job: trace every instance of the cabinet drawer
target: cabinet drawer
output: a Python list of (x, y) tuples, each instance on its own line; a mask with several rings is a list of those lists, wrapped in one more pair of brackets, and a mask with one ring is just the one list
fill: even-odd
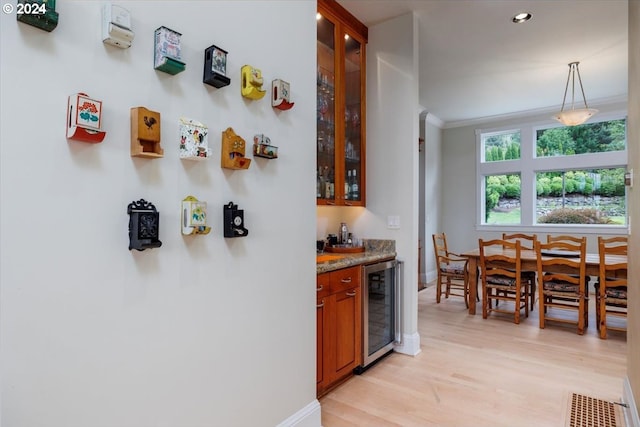
[(332, 288), (330, 292), (334, 293), (339, 292), (349, 289), (356, 288), (360, 288), (361, 278), (361, 267), (358, 266), (348, 268), (334, 271), (329, 273), (330, 275), (330, 280)]
[(325, 273), (317, 275), (317, 283), (316, 287), (317, 291), (317, 296), (318, 300), (327, 296), (331, 293), (330, 279), (330, 273)]

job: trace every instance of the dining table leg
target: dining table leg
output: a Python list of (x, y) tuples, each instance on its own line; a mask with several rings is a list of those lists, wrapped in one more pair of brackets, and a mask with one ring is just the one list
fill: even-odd
[(478, 289), (477, 285), (478, 281), (478, 258), (472, 256), (468, 258), (469, 280), (469, 299), (468, 303), (469, 309), (469, 314), (474, 315), (476, 314), (476, 304)]

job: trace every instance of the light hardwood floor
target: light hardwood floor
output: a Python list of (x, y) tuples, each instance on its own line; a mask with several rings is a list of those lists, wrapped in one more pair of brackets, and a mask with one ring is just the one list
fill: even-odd
[[(414, 357), (393, 353), (361, 375), (354, 377), (321, 399), (323, 427), (363, 426), (370, 427), (405, 426), (459, 426), (522, 427), (565, 426), (570, 393), (577, 393), (605, 400), (620, 402), (626, 368), (626, 335), (620, 332), (611, 332), (607, 341), (597, 337), (592, 297), (589, 315), (589, 327), (582, 337), (570, 325), (550, 324), (544, 329), (539, 329), (537, 309), (517, 325), (507, 318), (495, 313), (482, 320), (481, 310), (476, 316), (469, 316), (462, 299), (451, 297), (436, 305), (434, 287), (430, 286), (418, 293), (418, 328), (421, 339), (421, 353)], [(623, 425), (623, 420), (619, 418), (618, 425)]]

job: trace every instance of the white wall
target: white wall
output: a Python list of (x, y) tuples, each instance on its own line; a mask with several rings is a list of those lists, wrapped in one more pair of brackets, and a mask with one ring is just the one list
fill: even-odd
[[(1, 14), (1, 52), (1, 300), (2, 426), (272, 426), (279, 423), (320, 426), (319, 406), (315, 398), (315, 267), (313, 249), (315, 206), (315, 1), (203, 1), (121, 2), (132, 12), (135, 37), (132, 48), (123, 50), (102, 44), (100, 36), (101, 2), (58, 0), (59, 25), (51, 34), (18, 22), (13, 14)], [(95, 145), (64, 139), (67, 95), (82, 91), (103, 101), (105, 142)], [(249, 171), (231, 171), (220, 168), (220, 134), (229, 125), (250, 144), (254, 133), (266, 133), (281, 152), (278, 160), (254, 159)], [(140, 105), (161, 113), (164, 159), (131, 159), (129, 109)], [(126, 205), (141, 197), (155, 204), (161, 215), (160, 248), (140, 252), (128, 250)], [(153, 32), (161, 24), (181, 33), (186, 71), (174, 76), (153, 70)], [(178, 120), (182, 115), (208, 124), (213, 158), (202, 163), (178, 160)], [(183, 237), (180, 232), (179, 205), (187, 194), (208, 202), (211, 235)], [(218, 90), (202, 83), (203, 50), (213, 43), (229, 51), (227, 71), (233, 83)], [(245, 63), (262, 69), (269, 95), (260, 101), (247, 101), (240, 96), (239, 73)], [(231, 200), (244, 209), (249, 237), (236, 239), (222, 238), (222, 207)], [(270, 83), (275, 77), (290, 81), (294, 108), (283, 113), (270, 107)]]
[[(536, 122), (549, 120), (550, 114), (545, 114), (530, 117), (480, 123), (463, 127), (444, 129), (442, 147), (442, 209), (442, 230), (447, 233), (448, 247), (452, 252), (462, 252), (476, 248), (478, 244), (478, 238), (496, 238), (502, 236), (502, 231), (477, 231), (476, 175), (476, 129), (496, 128), (511, 125), (516, 125), (526, 122)], [(627, 103), (615, 103), (613, 104), (596, 106), (602, 113), (624, 111)], [(595, 237), (589, 237), (590, 233), (580, 233), (587, 236), (588, 244), (588, 251), (593, 252), (597, 251), (597, 242)], [(546, 234), (538, 232), (539, 238), (545, 239)]]
[(423, 271), (425, 275), (423, 280), (428, 282), (436, 279), (437, 274), (432, 235), (441, 232), (441, 221), (442, 173), (442, 135), (443, 131), (440, 126), (439, 121), (440, 120), (428, 114), (425, 124), (426, 131), (425, 146), (424, 150), (425, 156), (425, 215), (424, 219), (425, 235), (423, 254), (425, 261), (425, 267)]
[[(418, 121), (417, 34), (416, 18), (412, 14), (408, 14), (370, 27), (367, 49), (367, 144), (366, 208), (342, 207), (318, 207), (317, 212), (317, 238), (325, 238), (327, 233), (336, 232), (340, 221), (346, 221), (357, 237), (381, 239), (395, 239), (399, 259), (405, 261), (404, 288), (405, 297), (403, 302), (406, 343), (398, 351), (414, 354), (419, 351), (419, 337), (417, 331), (418, 192), (418, 166), (417, 143), (419, 135)], [(388, 215), (399, 215), (401, 224), (400, 229), (392, 230), (387, 228)]]
[[(634, 185), (629, 190), (629, 203), (631, 215), (630, 221), (631, 225), (630, 253), (635, 254), (640, 253), (640, 240), (638, 236), (640, 228), (640, 106), (638, 100), (640, 96), (640, 2), (629, 0), (629, 101), (628, 137), (629, 143), (629, 168), (634, 169)], [(640, 265), (638, 255), (629, 257), (629, 282), (637, 286), (629, 287), (628, 302), (627, 362), (628, 360), (627, 375), (625, 382), (625, 393), (622, 398), (636, 411), (628, 425), (640, 426), (640, 287), (636, 284), (640, 283)]]

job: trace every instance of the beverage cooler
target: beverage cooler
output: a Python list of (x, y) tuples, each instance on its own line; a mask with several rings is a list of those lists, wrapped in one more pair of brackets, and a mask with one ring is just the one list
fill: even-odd
[(394, 345), (402, 343), (402, 318), (401, 314), (402, 294), (402, 278), (403, 262), (396, 260), (392, 260), (364, 266), (363, 301), (363, 366), (355, 371), (359, 373), (393, 350)]

